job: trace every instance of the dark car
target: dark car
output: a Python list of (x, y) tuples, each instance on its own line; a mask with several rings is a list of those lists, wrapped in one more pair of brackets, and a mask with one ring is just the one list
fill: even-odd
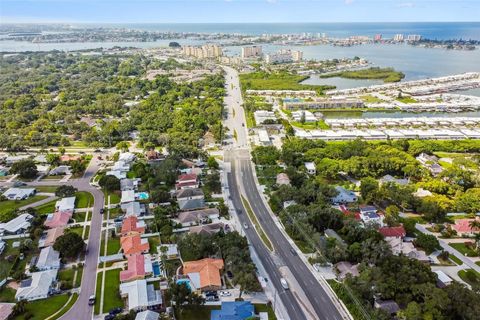
[(104, 209), (102, 209), (104, 208), (100, 209), (100, 214), (103, 214), (104, 213)]
[(109, 314), (105, 316), (104, 319), (105, 320), (111, 320), (115, 319), (116, 316), (112, 314)]
[(207, 296), (205, 300), (205, 301), (209, 301), (209, 302), (213, 301), (217, 301), (219, 300), (218, 296)]
[(293, 255), (297, 255), (297, 253), (294, 248), (291, 248), (290, 250)]
[(120, 307), (116, 307), (118, 308), (111, 309), (109, 312), (110, 315), (115, 315), (120, 313), (124, 310)]
[(217, 296), (217, 292), (215, 291), (205, 291), (205, 294), (207, 297), (212, 296)]
[(227, 271), (226, 274), (229, 279), (232, 279), (233, 277), (233, 273), (231, 271)]

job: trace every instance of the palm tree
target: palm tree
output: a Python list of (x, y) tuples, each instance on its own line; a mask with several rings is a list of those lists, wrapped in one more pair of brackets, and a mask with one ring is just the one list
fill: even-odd
[(476, 231), (480, 230), (480, 220), (476, 219), (471, 221), (470, 221), (469, 225), (472, 230), (472, 231)]

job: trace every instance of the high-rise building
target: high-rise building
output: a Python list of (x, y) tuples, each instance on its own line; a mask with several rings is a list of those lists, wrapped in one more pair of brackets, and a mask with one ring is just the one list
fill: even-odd
[(265, 59), (266, 63), (282, 63), (297, 62), (302, 60), (303, 58), (303, 52), (301, 51), (294, 51), (287, 49), (283, 50), (281, 50), (275, 53), (265, 55)]
[(200, 59), (209, 58), (217, 58), (222, 56), (223, 54), (222, 49), (220, 46), (213, 44), (206, 44), (200, 47), (198, 46), (184, 46), (182, 49), (183, 54), (187, 56), (192, 56)]
[(294, 50), (295, 51), (291, 51), (292, 60), (295, 62), (299, 62), (300, 61), (303, 59), (303, 53), (302, 51)]
[(408, 35), (406, 40), (409, 41), (413, 42), (420, 41), (421, 39), (421, 35), (410, 34), (412, 35)]
[(241, 48), (241, 55), (242, 59), (257, 58), (261, 57), (262, 55), (262, 46), (247, 46)]

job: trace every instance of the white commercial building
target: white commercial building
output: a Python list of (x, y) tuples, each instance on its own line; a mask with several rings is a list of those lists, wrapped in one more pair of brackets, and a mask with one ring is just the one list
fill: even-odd
[(277, 120), (276, 119), (275, 113), (272, 111), (260, 110), (258, 110), (254, 112), (254, 116), (255, 122), (257, 125), (261, 124), (268, 120), (273, 121)]

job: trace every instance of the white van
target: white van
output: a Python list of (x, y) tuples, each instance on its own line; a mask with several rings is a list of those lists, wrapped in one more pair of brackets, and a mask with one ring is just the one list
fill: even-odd
[(282, 286), (285, 290), (288, 290), (289, 288), (288, 284), (286, 280), (287, 279), (281, 278), (280, 277), (280, 281)]

